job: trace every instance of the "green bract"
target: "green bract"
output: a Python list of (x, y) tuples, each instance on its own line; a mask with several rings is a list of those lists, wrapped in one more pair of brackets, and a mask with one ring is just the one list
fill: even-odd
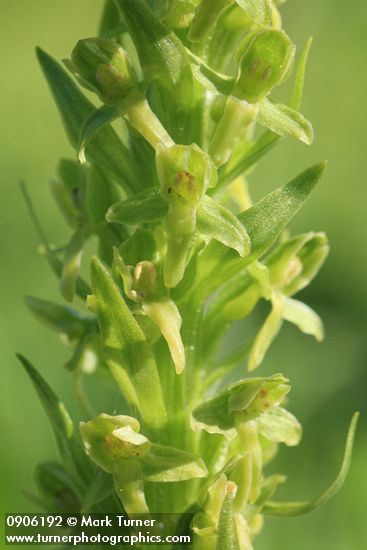
[[(274, 457), (280, 444), (296, 446), (303, 435), (300, 423), (286, 408), (290, 382), (282, 375), (243, 378), (242, 370), (259, 369), (285, 320), (321, 342), (324, 332), (321, 318), (295, 295), (313, 280), (329, 253), (326, 235), (312, 232), (292, 235), (286, 227), (308, 199), (325, 170), (326, 162), (315, 163), (284, 185), (269, 191), (253, 204), (250, 194), (251, 171), (284, 136), (311, 145), (314, 128), (300, 111), (310, 39), (306, 43), (297, 63), (290, 100), (283, 105), (275, 102), (271, 92), (291, 75), (296, 47), (282, 28), (279, 0), (106, 0), (98, 37), (79, 40), (65, 64), (76, 78), (76, 82), (48, 54), (38, 49), (37, 54), (63, 122), (75, 157), (61, 160), (51, 187), (57, 205), (71, 231), (66, 241), (54, 247), (47, 240), (24, 184), (22, 191), (44, 255), (58, 280), (62, 298), (73, 305), (28, 296), (26, 303), (36, 318), (58, 334), (71, 351), (65, 367), (72, 377), (83, 414), (79, 432), (62, 402), (26, 358), (19, 357), (48, 414), (59, 452), (59, 462), (41, 463), (34, 472), (38, 494), (32, 498), (49, 512), (178, 513), (193, 512), (194, 550), (251, 550), (265, 515), (290, 516), (309, 512), (333, 496), (346, 479), (358, 414), (352, 418), (340, 473), (327, 490), (309, 502), (280, 503), (272, 500), (278, 486), (286, 480), (282, 474), (267, 476), (264, 468)], [(233, 325), (252, 314), (261, 301), (269, 309), (237, 345), (229, 333)], [(96, 93), (102, 104), (96, 107), (86, 99), (83, 88)], [(110, 411), (96, 415), (94, 397), (99, 392), (98, 411)], [(183, 529), (180, 519), (174, 527), (177, 534)]]

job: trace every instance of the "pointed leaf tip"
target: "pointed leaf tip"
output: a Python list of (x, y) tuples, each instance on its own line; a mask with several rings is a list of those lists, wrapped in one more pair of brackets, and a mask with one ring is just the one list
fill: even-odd
[(36, 46), (35, 50), (37, 58), (40, 59), (44, 54), (45, 56), (45, 53), (43, 49), (41, 47), (37, 46)]
[(36, 391), (50, 422), (61, 458), (65, 466), (74, 474), (79, 478), (85, 481), (89, 479), (90, 473), (90, 467), (84, 453), (79, 445), (73, 430), (73, 423), (64, 405), (46, 381), (34, 366), (23, 355), (18, 353), (17, 357), (26, 371)]
[(309, 513), (322, 506), (333, 497), (334, 497), (344, 484), (349, 471), (352, 457), (353, 447), (355, 434), (360, 413), (355, 411), (351, 420), (348, 431), (345, 446), (344, 454), (341, 466), (335, 479), (328, 488), (319, 495), (310, 501), (281, 503), (282, 502), (267, 502), (261, 511), (267, 515), (282, 517), (287, 517), (303, 515)]

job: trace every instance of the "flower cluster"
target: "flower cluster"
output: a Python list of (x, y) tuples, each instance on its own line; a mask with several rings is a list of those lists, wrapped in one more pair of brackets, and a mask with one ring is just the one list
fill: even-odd
[[(107, 0), (98, 37), (79, 40), (65, 64), (68, 72), (41, 49), (37, 55), (60, 113), (76, 159), (62, 159), (52, 189), (59, 208), (73, 232), (67, 245), (54, 248), (42, 237), (42, 251), (59, 279), (61, 295), (68, 304), (57, 304), (31, 297), (26, 302), (39, 319), (60, 334), (72, 353), (66, 366), (73, 376), (86, 418), (77, 434), (65, 407), (29, 362), (21, 358), (49, 415), (60, 452), (61, 464), (47, 463), (38, 467), (36, 474), (39, 496), (47, 509), (63, 511), (194, 512), (193, 528), (197, 550), (252, 549), (252, 541), (263, 524), (263, 515), (293, 515), (311, 510), (334, 494), (344, 480), (350, 458), (356, 416), (352, 422), (341, 472), (328, 491), (310, 503), (277, 503), (270, 500), (284, 475), (266, 476), (265, 466), (276, 454), (279, 444), (298, 445), (302, 426), (285, 407), (290, 385), (281, 373), (270, 377), (242, 377), (245, 362), (250, 372), (259, 367), (284, 320), (320, 341), (323, 337), (322, 321), (312, 309), (293, 297), (314, 278), (329, 252), (326, 235), (312, 232), (292, 236), (285, 230), (321, 177), (326, 164), (320, 162), (252, 205), (246, 179), (257, 162), (282, 138), (291, 137), (310, 145), (314, 136), (311, 123), (299, 112), (310, 39), (297, 59), (295, 45), (283, 29), (278, 0)], [(118, 415), (96, 414), (83, 387), (85, 377), (103, 379), (120, 390), (125, 403)], [(223, 345), (234, 323), (252, 314), (261, 299), (272, 306), (256, 335), (250, 335), (234, 350)], [(294, 78), (292, 97), (286, 105), (274, 102), (273, 91), (288, 78)], [(81, 264), (90, 242), (97, 243), (89, 282), (82, 277)], [(97, 108), (84, 95), (83, 88), (96, 94), (101, 103)]]

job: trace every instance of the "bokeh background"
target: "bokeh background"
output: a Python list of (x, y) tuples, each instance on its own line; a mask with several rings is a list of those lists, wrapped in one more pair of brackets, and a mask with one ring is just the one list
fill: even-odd
[[(367, 449), (366, 428), (367, 352), (366, 329), (367, 305), (366, 279), (367, 267), (367, 168), (366, 156), (367, 92), (366, 36), (367, 4), (364, 0), (307, 0), (290, 0), (283, 8), (285, 28), (300, 47), (310, 33), (315, 39), (310, 59), (303, 111), (314, 123), (317, 138), (311, 149), (287, 139), (270, 154), (250, 180), (255, 198), (285, 182), (308, 165), (321, 159), (329, 159), (328, 173), (292, 226), (294, 231), (325, 230), (331, 240), (331, 255), (317, 279), (302, 296), (323, 316), (327, 338), (321, 346), (288, 325), (283, 329), (264, 364), (263, 375), (282, 371), (292, 379), (290, 407), (304, 425), (304, 439), (298, 448), (282, 450), (272, 469), (289, 473), (289, 479), (279, 496), (296, 500), (314, 496), (330, 482), (340, 464), (347, 425), (354, 410), (362, 411), (351, 472), (344, 489), (331, 503), (309, 516), (286, 520), (269, 520), (256, 545), (257, 550), (361, 550), (367, 547), (366, 507), (367, 497)], [(5, 512), (22, 512), (32, 510), (22, 491), (32, 488), (32, 470), (38, 461), (53, 458), (55, 453), (51, 432), (33, 389), (14, 356), (17, 351), (25, 353), (38, 367), (73, 412), (75, 405), (70, 381), (62, 366), (66, 358), (65, 350), (58, 338), (31, 318), (22, 300), (26, 294), (57, 300), (57, 284), (42, 258), (36, 253), (38, 242), (30, 223), (18, 186), (19, 178), (25, 178), (43, 224), (51, 241), (61, 243), (65, 236), (65, 227), (51, 200), (48, 185), (60, 156), (71, 154), (57, 113), (35, 58), (34, 47), (39, 45), (58, 59), (68, 56), (77, 39), (95, 34), (103, 0), (0, 0), (1, 37), (0, 42), (1, 81), (0, 90), (0, 246), (1, 432), (1, 505)]]

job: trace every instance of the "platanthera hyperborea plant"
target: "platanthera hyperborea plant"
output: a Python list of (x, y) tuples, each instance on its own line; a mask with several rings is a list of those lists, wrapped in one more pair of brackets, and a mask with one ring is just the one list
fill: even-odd
[[(283, 373), (267, 377), (245, 375), (259, 367), (285, 320), (319, 341), (323, 339), (323, 326), (318, 314), (294, 296), (314, 279), (328, 253), (328, 241), (324, 233), (290, 234), (286, 228), (321, 178), (326, 164), (318, 163), (252, 205), (246, 179), (265, 154), (284, 138), (293, 138), (310, 145), (314, 137), (311, 123), (299, 112), (311, 38), (300, 53), (282, 27), (279, 0), (107, 0), (97, 37), (80, 39), (63, 66), (39, 48), (37, 55), (76, 157), (61, 160), (51, 189), (72, 234), (64, 246), (53, 247), (44, 236), (24, 185), (23, 191), (49, 265), (60, 281), (61, 304), (30, 296), (26, 302), (36, 317), (61, 335), (71, 352), (66, 366), (76, 385), (85, 417), (78, 430), (61, 401), (27, 359), (19, 356), (50, 418), (61, 460), (36, 466), (37, 501), (48, 511), (194, 514), (191, 525), (195, 550), (249, 550), (267, 515), (283, 517), (307, 513), (328, 500), (342, 486), (349, 466), (357, 415), (352, 418), (340, 472), (327, 490), (309, 502), (277, 502), (273, 496), (284, 475), (266, 475), (266, 467), (275, 455), (279, 445), (296, 446), (301, 438), (301, 424), (285, 407), (290, 385)], [(118, 409), (106, 402), (104, 411), (95, 409), (84, 383), (92, 377), (118, 389), (122, 396)], [(260, 301), (268, 303), (268, 313), (259, 329), (253, 322), (240, 339), (228, 338), (237, 322), (251, 315)], [(288, 78), (294, 89), (287, 104), (275, 103), (272, 92)], [(96, 245), (91, 260), (83, 253), (89, 240)], [(85, 91), (94, 92), (95, 104), (86, 98)], [(90, 277), (79, 270), (90, 263)]]

